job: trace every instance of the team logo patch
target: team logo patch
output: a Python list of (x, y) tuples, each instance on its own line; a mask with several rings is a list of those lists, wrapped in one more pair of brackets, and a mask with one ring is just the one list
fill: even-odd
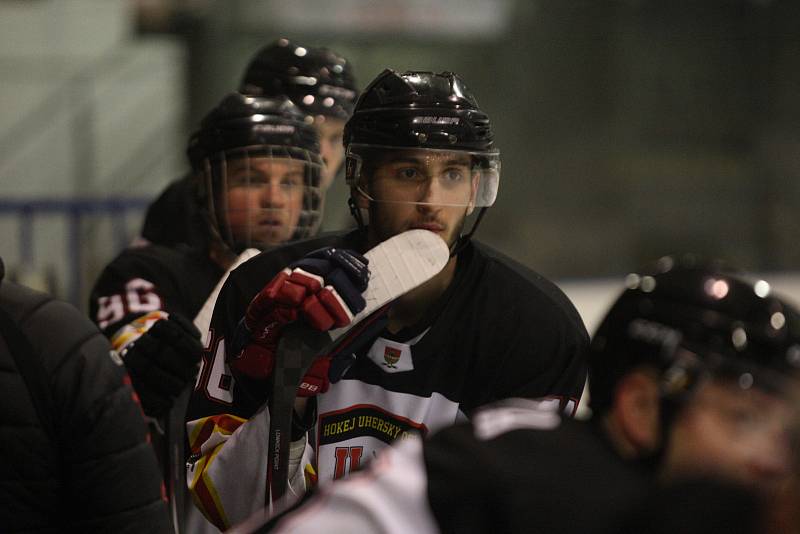
[(411, 351), (411, 345), (397, 342), (378, 337), (370, 348), (367, 354), (368, 358), (382, 370), (388, 373), (393, 373), (409, 371), (414, 369)]
[(396, 368), (396, 364), (399, 360), (403, 351), (395, 347), (386, 346), (384, 350), (384, 365), (390, 368)]

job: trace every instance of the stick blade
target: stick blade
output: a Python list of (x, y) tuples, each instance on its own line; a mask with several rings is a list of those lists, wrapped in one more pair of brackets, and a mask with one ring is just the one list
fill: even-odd
[(369, 261), (370, 277), (368, 288), (363, 294), (366, 302), (366, 308), (356, 315), (350, 325), (330, 331), (331, 339), (337, 339), (362, 320), (381, 307), (431, 279), (444, 268), (450, 258), (450, 251), (443, 239), (436, 234), (427, 230), (413, 229), (390, 238), (368, 251), (365, 255)]

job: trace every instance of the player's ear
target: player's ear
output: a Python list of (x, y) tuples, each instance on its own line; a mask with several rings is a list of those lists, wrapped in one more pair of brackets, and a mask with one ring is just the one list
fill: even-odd
[(657, 379), (654, 373), (643, 370), (638, 370), (630, 373), (621, 378), (617, 385), (612, 410), (616, 425), (621, 437), (633, 450), (637, 455), (655, 450), (660, 440), (659, 419), (659, 388)]

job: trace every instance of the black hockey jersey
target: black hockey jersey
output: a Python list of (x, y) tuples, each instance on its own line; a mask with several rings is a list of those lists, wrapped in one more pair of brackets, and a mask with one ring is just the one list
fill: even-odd
[(429, 506), (442, 533), (483, 533), (545, 532), (555, 534), (585, 534), (605, 532), (635, 506), (648, 488), (649, 474), (641, 463), (623, 460), (607, 440), (598, 424), (561, 418), (554, 414), (527, 412), (511, 406), (494, 408), (481, 413), (472, 425), (462, 425), (445, 430), (433, 437), (423, 448)]
[[(573, 412), (585, 382), (584, 350), (589, 339), (576, 310), (558, 288), (537, 274), (485, 246), (471, 243), (460, 253), (453, 282), (420, 325), (392, 335), (385, 331), (366, 344), (341, 380), (319, 397), (315, 447), (317, 472), (320, 482), (339, 478), (361, 466), (394, 440), (417, 433), (424, 435), (468, 417), (481, 405), (507, 397), (549, 398), (551, 403)], [(224, 365), (226, 345), (252, 297), (282, 268), (313, 250), (327, 245), (363, 250), (357, 232), (341, 236), (329, 236), (298, 243), (255, 257), (232, 273), (219, 295), (211, 325), (211, 343), (187, 414), (190, 445), (196, 461), (194, 465), (195, 497), (203, 504), (205, 515), (222, 526), (243, 519), (264, 502), (264, 477), (253, 477), (251, 473), (266, 472), (263, 432), (249, 431), (257, 424), (251, 420), (264, 402), (238, 391)], [(249, 472), (254, 487), (242, 477)]]

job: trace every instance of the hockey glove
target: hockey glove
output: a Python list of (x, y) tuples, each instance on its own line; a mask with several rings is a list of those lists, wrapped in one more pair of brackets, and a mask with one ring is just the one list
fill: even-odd
[[(237, 327), (231, 349), (233, 356), (229, 364), (233, 373), (240, 373), (251, 379), (264, 380), (270, 376), (275, 363), (277, 347), (284, 326), (299, 319), (318, 330), (324, 331), (349, 325), (356, 314), (365, 308), (366, 304), (361, 294), (366, 289), (369, 277), (368, 259), (353, 251), (328, 247), (313, 252), (276, 275), (252, 300)], [(298, 391), (298, 396), (308, 397), (327, 391), (331, 380), (336, 381), (347, 367), (340, 365), (331, 365), (331, 358), (327, 356), (316, 359), (307, 373)]]
[(112, 344), (119, 353), (131, 378), (133, 387), (140, 399), (145, 415), (156, 418), (162, 416), (171, 408), (174, 400), (196, 376), (203, 348), (200, 342), (200, 332), (188, 321), (179, 315), (159, 311), (147, 314), (120, 329), (112, 338)]

